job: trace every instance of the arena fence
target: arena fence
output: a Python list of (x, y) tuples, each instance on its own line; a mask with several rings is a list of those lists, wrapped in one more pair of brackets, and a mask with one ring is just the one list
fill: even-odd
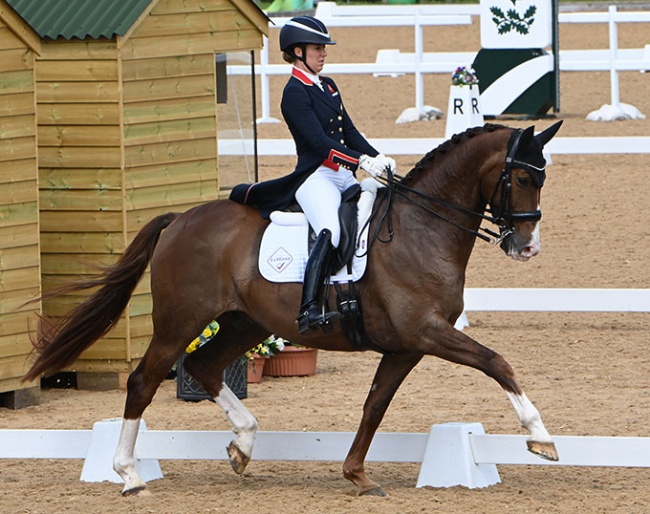
[[(376, 63), (327, 63), (327, 75), (348, 74), (396, 75), (415, 74), (415, 110), (422, 113), (424, 106), (423, 73), (452, 73), (458, 65), (470, 66), (477, 52), (424, 52), (422, 41), (422, 27), (437, 25), (466, 25), (472, 23), (472, 17), (480, 14), (480, 4), (438, 5), (367, 5), (361, 6), (337, 5), (333, 2), (318, 2), (316, 16), (330, 27), (370, 27), (405, 26), (414, 28), (414, 53), (403, 53), (399, 50), (379, 48)], [(618, 23), (650, 23), (650, 13), (642, 11), (628, 12), (618, 12), (616, 6), (612, 4), (607, 12), (567, 12), (559, 14), (559, 23), (583, 24), (588, 23), (607, 23), (609, 28), (609, 47), (601, 49), (569, 50), (560, 50), (559, 61), (560, 71), (610, 71), (610, 93), (612, 105), (620, 104), (618, 71), (644, 71), (650, 68), (650, 44), (645, 44), (644, 48), (618, 49)], [(255, 73), (260, 76), (262, 117), (257, 122), (278, 122), (270, 114), (269, 77), (273, 75), (289, 75), (290, 64), (269, 64), (268, 38), (265, 38), (260, 57), (260, 64), (255, 66)], [(249, 74), (251, 68), (244, 66), (228, 66), (228, 74)], [(277, 17), (271, 19), (275, 28), (280, 28), (291, 18)]]
[[(496, 465), (598, 466), (603, 467), (650, 467), (650, 438), (561, 436), (553, 437), (561, 460), (554, 462), (546, 461), (526, 451), (526, 435), (486, 435), (480, 423), (447, 423), (432, 426), (429, 433), (377, 433), (368, 453), (367, 462), (409, 462), (421, 465), (416, 487), (441, 487), (464, 486), (470, 488), (486, 487), (501, 482)], [(96, 422), (92, 430), (0, 430), (0, 459), (84, 459), (81, 481), (92, 482), (107, 481), (121, 483), (121, 478), (112, 470), (112, 461), (121, 426), (121, 419)], [(234, 436), (230, 431), (149, 431), (143, 425), (136, 444), (137, 468), (142, 478), (146, 481), (164, 478), (158, 460), (228, 460), (226, 448)], [(342, 462), (355, 436), (354, 432), (258, 432), (252, 460), (257, 461), (279, 461)]]
[[(636, 136), (629, 137), (554, 137), (545, 147), (546, 155), (575, 154), (650, 154), (650, 137)], [(445, 138), (418, 138), (406, 139), (370, 138), (369, 143), (383, 153), (389, 155), (405, 155), (422, 156), (432, 150), (445, 141)], [(288, 139), (259, 139), (257, 143), (257, 154), (261, 156), (296, 156), (295, 141)], [(238, 155), (252, 155), (254, 151), (254, 139), (239, 140), (231, 139), (219, 139), (218, 148), (219, 155), (227, 156)]]

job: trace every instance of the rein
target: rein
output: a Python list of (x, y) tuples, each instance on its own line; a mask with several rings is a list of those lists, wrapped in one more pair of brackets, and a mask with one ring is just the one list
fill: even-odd
[[(530, 174), (539, 189), (543, 185), (545, 174), (544, 168), (538, 168), (529, 163), (523, 162), (516, 159), (520, 140), (523, 130), (517, 129), (512, 134), (508, 144), (508, 151), (502, 172), (496, 183), (493, 195), (486, 210), (490, 215), (463, 207), (432, 196), (410, 187), (402, 183), (404, 177), (394, 174), (388, 169), (386, 177), (374, 178), (386, 186), (387, 192), (381, 203), (386, 204), (379, 216), (380, 205), (373, 213), (365, 224), (369, 224), (378, 214), (380, 221), (369, 245), (368, 250), (376, 239), (385, 244), (391, 241), (394, 233), (392, 225), (391, 212), (393, 193), (400, 196), (434, 216), (486, 242), (497, 245), (514, 232), (514, 222), (539, 221), (541, 218), (541, 210), (519, 212), (515, 212), (511, 210), (512, 170), (515, 165), (524, 169)], [(434, 203), (439, 206), (482, 219), (496, 225), (499, 229), (499, 234), (482, 226), (477, 230), (470, 229), (444, 215), (417, 199), (421, 198), (427, 202)], [(501, 187), (500, 207), (497, 212), (493, 205), (500, 185)], [(380, 232), (385, 221), (388, 225), (388, 239), (381, 239)]]

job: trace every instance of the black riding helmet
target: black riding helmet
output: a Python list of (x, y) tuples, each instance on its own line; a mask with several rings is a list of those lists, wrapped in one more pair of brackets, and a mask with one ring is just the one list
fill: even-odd
[[(290, 19), (282, 28), (280, 34), (280, 49), (305, 63), (305, 48), (306, 44), (320, 44), (331, 45), (336, 44), (331, 38), (326, 26), (319, 20), (310, 16), (301, 16)], [(294, 51), (295, 46), (299, 46), (303, 49), (302, 57), (298, 57)]]

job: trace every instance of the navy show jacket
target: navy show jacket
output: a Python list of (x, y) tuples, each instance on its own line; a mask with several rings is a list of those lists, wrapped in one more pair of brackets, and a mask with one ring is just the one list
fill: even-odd
[(229, 198), (239, 203), (258, 207), (263, 218), (268, 218), (272, 211), (286, 209), (294, 200), (295, 192), (311, 173), (323, 164), (337, 171), (340, 167), (356, 172), (359, 158), (363, 153), (375, 158), (379, 152), (373, 148), (356, 128), (344, 107), (339, 91), (334, 81), (328, 77), (321, 77), (324, 91), (317, 86), (300, 70), (293, 68), (293, 72), (284, 89), (281, 104), (281, 111), (295, 142), (298, 159), (294, 172), (279, 178), (253, 184), (240, 184), (234, 187)]

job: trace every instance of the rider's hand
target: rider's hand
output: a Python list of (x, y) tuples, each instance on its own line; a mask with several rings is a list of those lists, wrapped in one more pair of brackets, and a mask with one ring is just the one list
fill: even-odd
[(396, 170), (396, 164), (395, 160), (382, 154), (378, 154), (376, 158), (376, 160), (380, 162), (384, 169), (384, 171), (387, 167), (390, 171), (394, 173)]
[(375, 157), (371, 157), (367, 155), (362, 155), (359, 159), (359, 167), (368, 173), (373, 177), (379, 177), (389, 168), (392, 172), (397, 168), (394, 160), (383, 155), (384, 154), (379, 154)]

